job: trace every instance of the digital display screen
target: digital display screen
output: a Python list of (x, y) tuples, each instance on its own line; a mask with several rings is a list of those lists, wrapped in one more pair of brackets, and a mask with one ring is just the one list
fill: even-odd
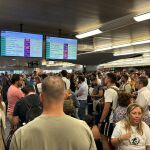
[(2, 31), (1, 34), (1, 56), (13, 56), (30, 57), (42, 57), (42, 51), (43, 35), (35, 34), (26, 33), (18, 32), (6, 31)]
[(54, 37), (46, 37), (46, 59), (51, 59), (66, 60), (76, 60), (77, 58), (77, 40), (73, 39), (60, 38)]

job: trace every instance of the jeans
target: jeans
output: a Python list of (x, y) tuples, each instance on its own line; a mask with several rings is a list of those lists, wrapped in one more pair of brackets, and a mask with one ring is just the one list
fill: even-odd
[(78, 115), (81, 120), (83, 120), (85, 116), (87, 105), (87, 100), (79, 100), (80, 104), (79, 110), (78, 111)]

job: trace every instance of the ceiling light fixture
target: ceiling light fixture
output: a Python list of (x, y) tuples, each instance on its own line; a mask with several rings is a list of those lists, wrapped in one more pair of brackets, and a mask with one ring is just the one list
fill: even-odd
[(111, 47), (108, 47), (104, 48), (97, 49), (93, 52), (104, 51), (109, 50), (113, 48)]
[(94, 52), (99, 51), (103, 51), (107, 50), (120, 48), (132, 46), (145, 44), (150, 43), (150, 40), (142, 40), (144, 41), (139, 41), (126, 44), (123, 44), (109, 47), (97, 49), (93, 51), (96, 51)]
[(112, 55), (117, 56), (126, 55), (137, 54), (141, 53), (150, 52), (150, 50), (140, 50), (142, 51), (138, 51), (124, 52), (116, 52)]
[(124, 44), (120, 45), (112, 46), (112, 49), (125, 47), (131, 46), (131, 44), (129, 42), (128, 44)]
[(97, 30), (94, 30), (87, 32), (76, 35), (76, 38), (80, 39), (92, 36), (98, 34), (102, 33), (103, 32), (99, 29), (95, 29)]
[(131, 45), (138, 45), (143, 44), (150, 43), (150, 40), (143, 40), (145, 41), (140, 41), (131, 43)]
[(150, 12), (140, 15), (134, 17), (134, 20), (138, 22), (144, 21), (150, 19)]

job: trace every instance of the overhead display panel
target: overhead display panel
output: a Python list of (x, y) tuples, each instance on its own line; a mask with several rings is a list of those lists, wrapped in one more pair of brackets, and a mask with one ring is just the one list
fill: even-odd
[(1, 56), (13, 56), (30, 57), (42, 57), (42, 51), (43, 35), (35, 34), (26, 33), (18, 32), (6, 31), (2, 31), (1, 34)]
[(60, 38), (56, 37), (46, 37), (46, 59), (61, 60), (76, 60), (77, 58), (77, 40), (73, 39)]

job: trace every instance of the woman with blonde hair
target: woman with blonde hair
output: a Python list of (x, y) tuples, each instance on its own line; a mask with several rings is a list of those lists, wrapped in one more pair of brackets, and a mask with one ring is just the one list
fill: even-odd
[(150, 129), (147, 124), (142, 121), (143, 113), (143, 108), (139, 105), (135, 103), (131, 104), (130, 104), (127, 109), (127, 117), (117, 123), (112, 135), (111, 140), (112, 144), (116, 146), (118, 150), (150, 150)]
[(4, 150), (5, 149), (4, 146), (4, 131), (6, 127), (6, 119), (5, 121), (6, 115), (6, 109), (5, 104), (2, 100), (2, 86), (0, 86), (0, 129), (1, 127), (0, 132), (0, 150)]

